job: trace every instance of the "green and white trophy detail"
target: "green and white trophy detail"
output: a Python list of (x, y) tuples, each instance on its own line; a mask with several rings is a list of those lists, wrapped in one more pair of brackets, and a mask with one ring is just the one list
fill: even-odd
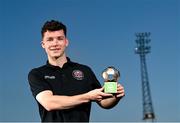
[(102, 72), (102, 76), (104, 80), (104, 92), (106, 93), (110, 93), (114, 94), (117, 93), (117, 86), (118, 80), (120, 77), (120, 73), (115, 67), (111, 66), (109, 67), (108, 67)]

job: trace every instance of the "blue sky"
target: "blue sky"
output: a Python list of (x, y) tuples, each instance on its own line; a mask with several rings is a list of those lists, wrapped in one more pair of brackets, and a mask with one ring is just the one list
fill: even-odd
[(98, 105), (94, 103), (91, 112), (91, 121), (117, 121), (119, 122), (142, 121), (142, 99), (139, 55), (134, 53), (134, 49), (136, 45), (136, 41), (135, 32), (151, 32), (151, 53), (146, 55), (149, 79), (154, 109), (157, 121), (180, 121), (180, 83), (180, 57), (179, 53), (180, 45), (180, 0), (90, 0), (33, 0), (29, 1), (19, 0), (0, 0), (0, 61), (0, 121), (38, 121), (40, 120), (36, 103), (31, 94), (27, 79), (28, 72), (33, 68), (45, 64), (47, 57), (40, 45), (41, 37), (40, 33), (41, 27), (45, 21), (53, 19), (61, 21), (68, 26), (68, 37), (70, 44), (67, 50), (68, 55), (72, 60), (89, 66), (92, 68), (102, 85), (103, 81), (100, 73), (108, 66), (114, 66), (121, 71), (121, 77), (119, 81), (125, 87), (126, 95), (123, 99), (117, 106), (110, 110), (101, 109)]

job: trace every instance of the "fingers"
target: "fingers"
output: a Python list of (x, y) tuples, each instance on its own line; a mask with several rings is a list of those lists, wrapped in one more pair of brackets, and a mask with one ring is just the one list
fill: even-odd
[[(105, 98), (113, 97), (114, 95), (110, 93), (104, 93), (103, 90), (104, 92), (104, 87), (101, 88), (97, 89), (96, 89), (90, 92), (89, 95), (90, 93), (91, 100), (98, 101), (100, 101), (104, 99)], [(120, 97), (119, 98), (124, 96), (125, 95), (124, 88), (121, 84), (118, 84), (117, 87), (117, 92), (116, 97)]]
[(124, 87), (120, 84), (118, 84), (117, 87), (117, 91), (122, 91), (123, 90), (124, 92)]
[(105, 93), (103, 92), (99, 94), (103, 97), (110, 97), (114, 95), (110, 93)]
[(102, 87), (99, 89), (98, 90), (102, 92), (104, 89), (104, 87)]
[(100, 101), (105, 97), (112, 96), (112, 94), (107, 94), (103, 92), (104, 88), (102, 87), (103, 88), (95, 89), (87, 93), (90, 98), (90, 100), (96, 101)]
[(101, 88), (96, 90), (100, 91), (98, 92), (99, 94), (99, 96), (104, 97), (114, 96), (112, 94), (108, 93), (104, 93), (103, 90), (104, 92), (104, 87)]
[(102, 92), (100, 93), (99, 94), (96, 99), (96, 101), (100, 101), (99, 102), (105, 98), (113, 97), (113, 94), (110, 94)]
[(102, 96), (97, 96), (97, 100), (100, 101), (98, 100), (102, 100)]
[(121, 97), (125, 96), (125, 94), (124, 87), (120, 84), (118, 84), (117, 89), (117, 93), (116, 97)]

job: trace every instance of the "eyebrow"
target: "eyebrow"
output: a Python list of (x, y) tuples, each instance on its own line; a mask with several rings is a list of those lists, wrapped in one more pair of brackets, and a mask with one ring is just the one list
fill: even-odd
[(57, 38), (65, 38), (65, 36), (58, 36), (54, 37), (50, 36), (45, 38), (46, 40), (52, 38), (52, 39)]

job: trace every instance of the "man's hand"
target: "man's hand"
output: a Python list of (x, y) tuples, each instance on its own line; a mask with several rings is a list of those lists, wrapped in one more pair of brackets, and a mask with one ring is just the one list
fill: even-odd
[(121, 98), (121, 97), (125, 96), (125, 94), (124, 87), (120, 84), (118, 84), (117, 87), (117, 92), (116, 96), (117, 98)]
[(87, 95), (90, 99), (90, 100), (95, 101), (100, 101), (104, 98), (109, 97), (113, 97), (113, 95), (112, 94), (108, 94), (103, 92), (104, 88), (103, 87), (99, 89), (95, 89), (93, 90), (88, 92)]
[(124, 88), (122, 85), (118, 84), (117, 87), (117, 93), (110, 97), (106, 97), (108, 98), (104, 97), (97, 103), (103, 108), (108, 109), (109, 109), (115, 106), (119, 101), (123, 96), (124, 98), (125, 93)]

